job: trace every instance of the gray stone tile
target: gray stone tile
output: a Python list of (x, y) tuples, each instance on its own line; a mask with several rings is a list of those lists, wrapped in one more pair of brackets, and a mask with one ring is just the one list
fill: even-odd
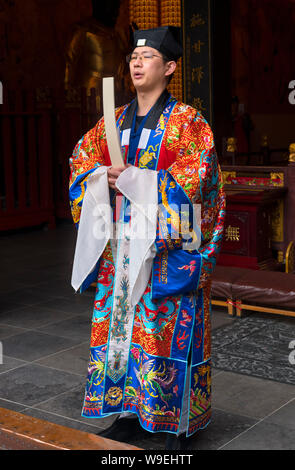
[[(166, 434), (165, 432), (155, 433), (149, 432), (139, 436), (134, 436), (134, 438), (129, 440), (129, 444), (136, 446), (145, 450), (164, 450), (165, 448)], [(192, 440), (189, 441), (193, 442)]]
[(49, 309), (45, 307), (43, 303), (38, 303), (40, 304), (29, 306), (23, 306), (17, 309), (10, 312), (3, 313), (0, 317), (0, 325), (2, 324), (29, 329), (33, 329), (48, 325), (57, 321), (63, 320), (71, 318), (71, 314), (66, 312), (57, 310)]
[(25, 409), (24, 405), (21, 405), (17, 403), (12, 402), (12, 401), (0, 399), (0, 407), (6, 409), (17, 412), (21, 412)]
[(211, 319), (211, 331), (213, 332), (222, 327), (232, 322), (234, 320), (230, 320), (226, 318), (224, 318), (219, 315), (214, 315), (214, 313)]
[(295, 397), (295, 387), (291, 385), (263, 379), (227, 372), (223, 372), (213, 376), (212, 385), (212, 398), (214, 407), (230, 413), (239, 414), (258, 419), (263, 418), (279, 408), (290, 400)]
[(77, 420), (83, 420), (81, 413), (85, 391), (85, 386), (86, 380), (82, 382), (82, 377), (81, 380), (81, 385), (76, 387), (46, 401), (37, 405), (33, 406), (33, 408), (37, 408), (40, 410), (49, 412), (69, 418)]
[(64, 261), (56, 266), (49, 266), (46, 269), (48, 273), (49, 277), (54, 276), (60, 277), (61, 279), (65, 279), (69, 286), (71, 285), (70, 280), (71, 282), (72, 268), (72, 259), (70, 263), (66, 258)]
[[(17, 282), (22, 282), (29, 286), (35, 285), (44, 282), (48, 281), (49, 276), (46, 267), (43, 269), (35, 269), (27, 267), (25, 268), (19, 268), (13, 273), (11, 273), (11, 281), (15, 280)], [(52, 272), (51, 276), (54, 277), (54, 275)]]
[[(250, 418), (244, 417), (223, 412), (222, 411), (213, 409), (212, 420), (205, 429), (200, 430), (190, 437), (188, 443), (188, 450), (217, 450), (222, 445), (234, 437), (252, 426), (257, 421)], [(142, 448), (148, 450), (165, 450), (165, 432), (160, 433), (152, 433), (147, 437), (131, 440), (130, 439), (130, 444), (137, 445)]]
[(24, 333), (12, 336), (3, 340), (2, 343), (4, 352), (7, 356), (28, 361), (33, 361), (41, 358), (72, 347), (81, 342), (79, 339), (73, 339), (57, 336), (50, 335), (32, 330), (30, 330)]
[(255, 424), (258, 420), (236, 414), (229, 413), (213, 408), (212, 419), (208, 426), (203, 430), (198, 431), (195, 435), (194, 440), (194, 445), (193, 449), (200, 450), (216, 450)]
[[(16, 282), (15, 280), (11, 281), (9, 278), (5, 277), (5, 279), (1, 279), (0, 286), (0, 293), (3, 298), (7, 294), (17, 290), (25, 288), (28, 285), (24, 282)], [(1, 267), (2, 270), (5, 267)]]
[(212, 309), (211, 326), (212, 331), (224, 326), (230, 324), (235, 321), (234, 317), (229, 316), (226, 312), (224, 312), (214, 309)]
[(82, 296), (78, 294), (62, 298), (49, 300), (41, 304), (47, 308), (73, 314), (81, 314), (85, 313), (91, 317), (92, 315), (94, 299), (88, 296)]
[[(0, 374), (9, 370), (11, 370), (21, 366), (27, 364), (27, 362), (23, 360), (17, 359), (3, 355), (2, 359), (2, 363), (0, 363)], [(6, 350), (3, 350), (3, 354), (5, 351)], [(1, 374), (0, 376), (0, 381), (1, 379)]]
[(31, 305), (46, 301), (46, 297), (52, 298), (59, 297), (53, 292), (48, 292), (45, 297), (44, 293), (37, 287), (28, 287), (16, 290), (10, 293), (7, 293), (5, 296), (6, 301), (13, 302), (23, 305)]
[(55, 275), (53, 277), (41, 282), (36, 286), (43, 295), (43, 301), (49, 300), (52, 297), (68, 297), (74, 295), (74, 291), (70, 283), (70, 276), (66, 277), (64, 275), (59, 277)]
[(4, 313), (12, 311), (23, 307), (24, 306), (20, 303), (9, 300), (7, 300), (4, 298), (1, 299), (0, 308), (0, 321), (2, 320), (3, 316)]
[(264, 421), (263, 421), (244, 433), (222, 447), (222, 450), (295, 450), (295, 429)]
[(99, 429), (103, 429), (109, 426), (114, 420), (114, 416), (103, 418), (86, 418), (81, 416), (82, 409), (85, 391), (85, 384), (76, 388), (60, 395), (49, 400), (44, 403), (39, 404), (34, 406), (40, 410), (53, 413), (57, 415), (72, 419), (83, 423), (88, 424)]
[(82, 384), (83, 380), (80, 376), (46, 367), (36, 364), (29, 364), (1, 374), (0, 387), (0, 398), (6, 400), (26, 406), (32, 406), (53, 398)]
[(275, 424), (295, 430), (295, 397), (293, 400), (282, 407), (275, 412), (273, 413), (264, 420), (265, 423), (271, 423)]
[(223, 374), (224, 372), (220, 370), (216, 369), (213, 367), (212, 368), (211, 373), (212, 377), (217, 376), (215, 375)]
[[(29, 268), (33, 270), (40, 271), (45, 269), (48, 270), (52, 268), (67, 270), (67, 267), (65, 267), (64, 262), (58, 256), (55, 251), (51, 252), (47, 250), (42, 252), (40, 252), (36, 247), (32, 249), (32, 254), (30, 254), (27, 260), (24, 257), (24, 261), (26, 261), (25, 265), (29, 267)], [(33, 253), (36, 253), (35, 257)]]
[(81, 315), (77, 315), (67, 320), (58, 322), (39, 329), (39, 331), (44, 333), (48, 333), (52, 335), (62, 336), (66, 338), (72, 338), (80, 342), (85, 342), (90, 339), (91, 331), (91, 319), (86, 316)]
[(10, 336), (24, 332), (25, 332), (25, 329), (7, 325), (1, 324), (2, 316), (0, 319), (0, 341)]
[(86, 378), (89, 358), (90, 344), (90, 337), (89, 341), (67, 350), (60, 353), (54, 354), (46, 358), (36, 361), (36, 363), (46, 366), (52, 367), (61, 370), (78, 374)]

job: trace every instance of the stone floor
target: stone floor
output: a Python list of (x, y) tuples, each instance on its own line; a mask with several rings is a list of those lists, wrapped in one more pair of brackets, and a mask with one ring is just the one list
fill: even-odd
[[(73, 293), (70, 283), (71, 268), (75, 242), (75, 231), (71, 223), (62, 223), (54, 230), (37, 229), (0, 235), (1, 280), (0, 287), (0, 342), (3, 358), (0, 368), (0, 406), (9, 409), (59, 424), (94, 433), (108, 426), (113, 418), (101, 419), (82, 418), (80, 414), (87, 366), (93, 293), (87, 292), (81, 296)], [(208, 450), (246, 450), (295, 449), (295, 385), (214, 368), (212, 381), (213, 397), (213, 416), (210, 425), (194, 437), (190, 448)], [(151, 435), (149, 439), (129, 442), (147, 450), (164, 448), (164, 434)], [(224, 310), (213, 309), (213, 332), (240, 319), (228, 317)]]

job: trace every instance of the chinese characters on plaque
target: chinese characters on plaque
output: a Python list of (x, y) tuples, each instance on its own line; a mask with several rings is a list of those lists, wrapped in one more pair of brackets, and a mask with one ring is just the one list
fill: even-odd
[(184, 101), (196, 108), (200, 111), (208, 122), (212, 125), (212, 93), (211, 84), (212, 80), (211, 73), (211, 60), (210, 19), (210, 0), (200, 0), (193, 2), (186, 0), (182, 0), (184, 52)]

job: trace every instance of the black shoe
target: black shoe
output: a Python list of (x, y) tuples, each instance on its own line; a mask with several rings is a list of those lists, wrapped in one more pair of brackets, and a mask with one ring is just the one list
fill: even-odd
[(103, 437), (121, 442), (127, 442), (131, 439), (135, 439), (140, 436), (141, 437), (143, 433), (147, 433), (140, 425), (137, 417), (131, 418), (121, 418), (117, 417), (110, 427), (97, 434), (101, 437)]
[(167, 432), (165, 446), (165, 450), (187, 450), (187, 448), (189, 440), (184, 433), (178, 436), (174, 434), (168, 433)]

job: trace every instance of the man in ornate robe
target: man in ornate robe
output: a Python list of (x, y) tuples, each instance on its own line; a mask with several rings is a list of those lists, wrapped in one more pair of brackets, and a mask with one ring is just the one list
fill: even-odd
[[(211, 277), (221, 243), (225, 213), (225, 197), (222, 185), (221, 174), (211, 129), (198, 110), (178, 101), (165, 89), (181, 54), (181, 46), (175, 35), (175, 28), (162, 27), (151, 30), (134, 31), (134, 49), (129, 58), (131, 77), (136, 90), (136, 98), (128, 105), (118, 108), (115, 113), (124, 162), (121, 168), (113, 168), (109, 155), (103, 118), (76, 144), (71, 160), (70, 199), (73, 218), (78, 230), (78, 236), (73, 271), (72, 286), (81, 292), (95, 280), (97, 286), (94, 303), (88, 374), (82, 416), (92, 418), (104, 417), (115, 414), (119, 417), (112, 426), (101, 434), (112, 439), (127, 440), (136, 432), (137, 426), (149, 432), (167, 432), (166, 449), (183, 448), (179, 435), (188, 437), (209, 424), (211, 414), (210, 305)], [(195, 207), (200, 208), (200, 232), (196, 223)], [(136, 236), (144, 224), (145, 236)], [(148, 211), (156, 206), (160, 209)]]

